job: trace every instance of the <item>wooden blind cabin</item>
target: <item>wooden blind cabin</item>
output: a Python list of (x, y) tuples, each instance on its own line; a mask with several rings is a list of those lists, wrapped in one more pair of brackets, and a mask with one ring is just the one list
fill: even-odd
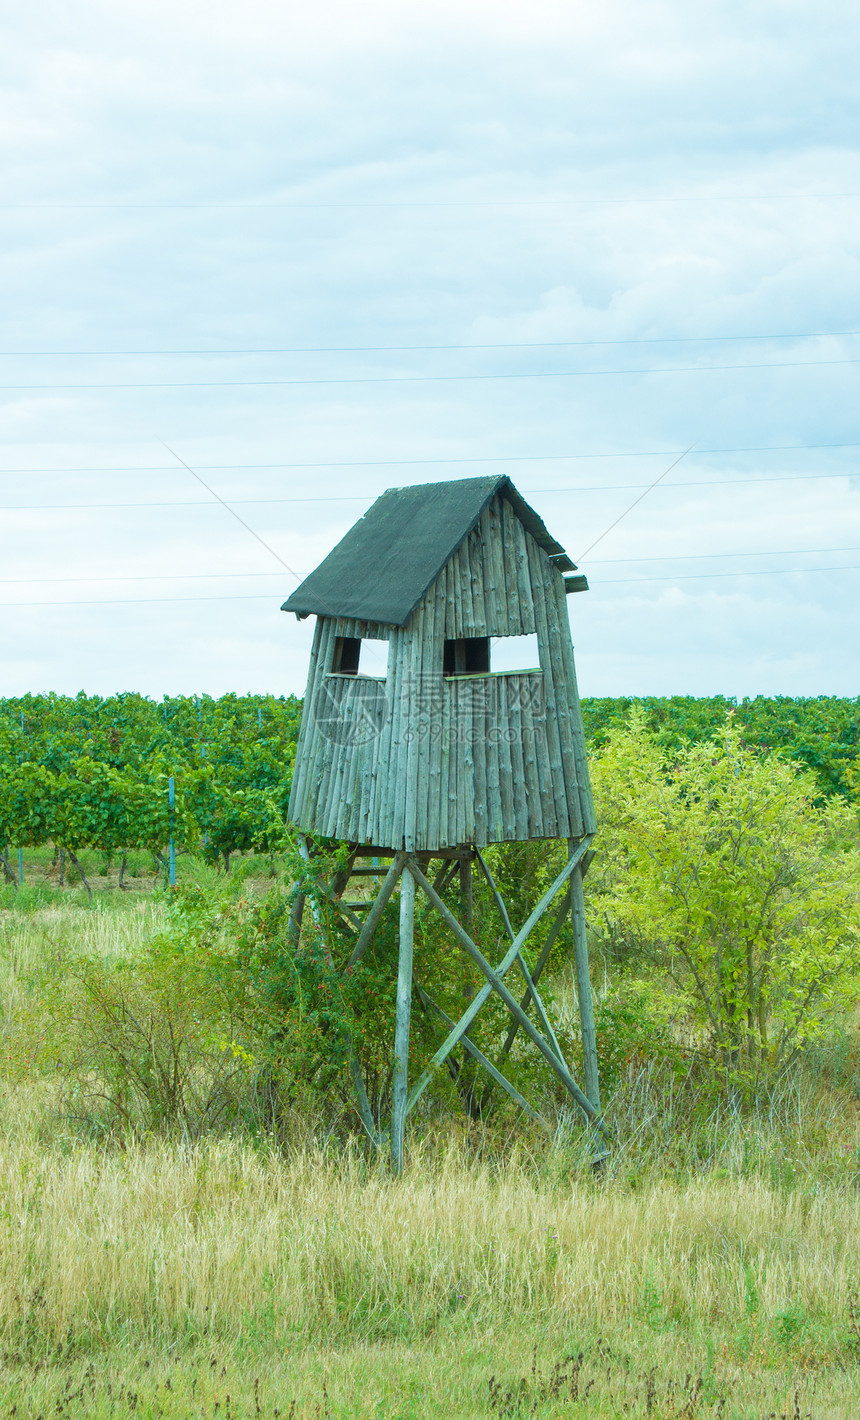
[[(414, 851), (545, 838), (579, 838), (595, 828), (565, 595), (588, 586), (564, 551), (505, 475), (394, 489), (384, 494), (283, 606), (299, 616), (317, 615), (289, 812), (292, 822), (309, 834)], [(492, 654), (506, 652), (505, 638), (536, 637), (534, 662), (516, 671), (495, 671)]]
[[(402, 1168), (406, 1117), (444, 1063), (457, 1079), (453, 1052), (490, 1075), (487, 1091), (500, 1085), (529, 1116), (541, 1118), (501, 1069), (522, 1029), (587, 1119), (600, 1130), (600, 1100), (582, 885), (595, 825), (566, 601), (568, 593), (587, 590), (587, 581), (505, 475), (391, 489), (382, 495), (284, 605), (283, 610), (317, 618), (289, 809), (307, 857), (315, 836), (349, 843), (349, 868), (324, 889), (356, 932), (350, 967), (366, 953), (395, 887), (400, 884), (400, 936), (390, 1139), (394, 1169)], [(428, 898), (485, 981), (455, 1024), (412, 973), (415, 887)], [(524, 925), (515, 929), (482, 851), (490, 843), (566, 839), (568, 860)], [(538, 989), (539, 977), (566, 920), (572, 920), (586, 1088), (573, 1079)], [(494, 968), (474, 941), (472, 875), (477, 865), (510, 940), (502, 960)], [(444, 1022), (448, 1034), (409, 1089), (409, 1031), (413, 997)], [(492, 991), (501, 997), (512, 1017), (492, 1060), (471, 1039), (468, 1028)], [(389, 859), (378, 895), (344, 904), (341, 896), (352, 875), (377, 875), (383, 859)], [(358, 1106), (367, 1132), (379, 1144), (383, 1132), (369, 1105), (357, 1055), (352, 1066)], [(555, 912), (531, 970), (522, 950), (551, 905)], [(515, 966), (527, 988), (521, 1000), (504, 979)], [(300, 935), (303, 899), (293, 909), (293, 929)], [(451, 885), (459, 886), (459, 918), (450, 904)], [(444, 860), (431, 882), (431, 859)], [(373, 855), (374, 868), (354, 866)], [(526, 663), (511, 663), (517, 649)]]

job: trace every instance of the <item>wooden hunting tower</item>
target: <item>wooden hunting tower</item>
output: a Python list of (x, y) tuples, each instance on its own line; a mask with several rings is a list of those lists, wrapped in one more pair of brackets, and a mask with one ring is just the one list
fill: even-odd
[[(523, 1027), (589, 1119), (598, 1121), (600, 1109), (581, 882), (595, 825), (566, 604), (566, 594), (588, 589), (569, 557), (505, 475), (388, 490), (282, 606), (300, 617), (317, 616), (288, 816), (303, 834), (347, 841), (352, 875), (380, 870), (355, 866), (358, 859), (391, 859), (377, 899), (342, 907), (358, 931), (352, 962), (364, 954), (398, 879), (400, 883), (400, 953), (391, 1144), (395, 1167), (401, 1167), (405, 1118), (437, 1067), (459, 1043), (531, 1114), (535, 1112), (467, 1035), (469, 1025), (492, 990), (498, 991), (514, 1018), (502, 1056)], [(416, 882), (441, 914), (487, 980), (410, 1093), (407, 1087), (409, 1016), (414, 985), (423, 1005), (439, 1009), (412, 975), (412, 925)], [(490, 843), (562, 838), (568, 842), (568, 864), (521, 930), (515, 931), (480, 849)], [(573, 920), (585, 1063), (585, 1091), (574, 1083), (535, 985), (568, 913)], [(472, 865), (486, 878), (512, 945), (495, 970), (472, 940)], [(564, 894), (532, 975), (520, 950), (534, 927), (560, 893)], [(515, 963), (526, 984), (522, 1003), (513, 997), (503, 978)], [(456, 919), (443, 895), (457, 875), (462, 919)], [(426, 876), (433, 858), (443, 860), (433, 885)], [(366, 1126), (370, 1111), (356, 1080)], [(339, 900), (348, 877), (332, 887)], [(534, 1007), (540, 1030), (527, 1014)]]

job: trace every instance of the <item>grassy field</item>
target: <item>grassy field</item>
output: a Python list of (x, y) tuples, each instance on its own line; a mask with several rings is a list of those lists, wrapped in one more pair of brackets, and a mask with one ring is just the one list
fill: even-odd
[[(51, 1078), (7, 1079), (0, 1104), (0, 1416), (289, 1417), (643, 1416), (856, 1420), (860, 1409), (860, 1127), (853, 1092), (807, 1072), (751, 1119), (723, 1110), (692, 1114), (683, 1098), (656, 1092), (645, 1062), (628, 1076), (610, 1112), (617, 1142), (604, 1179), (591, 1178), (575, 1132), (542, 1143), (524, 1128), (498, 1138), (439, 1120), (413, 1140), (405, 1176), (397, 1182), (358, 1146), (326, 1137), (324, 1122), (297, 1117), (293, 1136), (278, 1148), (237, 1137), (97, 1145), (65, 1116)], [(82, 946), (108, 960), (135, 950), (159, 920), (158, 902), (141, 894), (84, 908), (80, 891), (30, 911), (3, 913), (0, 1001), (8, 1037), (28, 995), (28, 974), (48, 946)]]

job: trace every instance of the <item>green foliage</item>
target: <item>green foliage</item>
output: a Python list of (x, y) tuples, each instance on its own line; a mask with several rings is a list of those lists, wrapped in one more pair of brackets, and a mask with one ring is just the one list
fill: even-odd
[(719, 1062), (732, 1085), (750, 1085), (787, 1065), (801, 1046), (821, 1035), (825, 1019), (853, 998), (860, 970), (860, 856), (855, 813), (836, 798), (821, 806), (813, 777), (777, 755), (759, 756), (742, 743), (739, 731), (728, 721), (719, 739), (685, 746), (673, 754), (647, 729), (640, 715), (628, 730), (614, 732), (594, 762), (594, 778), (604, 846), (589, 886), (596, 919), (613, 955), (663, 972), (685, 1002), (697, 1048)]
[[(274, 822), (287, 806), (300, 711), (298, 700), (267, 697), (176, 698), (157, 704), (141, 696), (87, 697), (82, 694), (73, 698), (47, 695), (0, 701), (0, 838), (5, 843), (34, 847), (49, 842), (76, 852), (90, 846), (110, 855), (143, 848), (160, 855), (172, 833), (179, 845), (201, 850), (213, 861), (253, 847), (271, 848)], [(175, 779), (175, 807), (168, 808), (168, 777)]]
[(34, 975), (26, 1009), (11, 1039), (11, 1056), (19, 1071), (30, 1076), (33, 1070), (61, 1079), (65, 1113), (88, 1131), (143, 1135), (153, 1131), (189, 1139), (233, 1124), (245, 1109), (257, 1066), (252, 1014), (246, 1008), (242, 981), (233, 968), (230, 948), (212, 932), (186, 930), (161, 934), (137, 954), (111, 961), (82, 951), (53, 953)]
[(663, 994), (657, 996), (642, 983), (631, 980), (623, 983), (622, 989), (607, 994), (595, 1003), (595, 1021), (602, 1097), (609, 1101), (619, 1088), (626, 1072), (639, 1070), (645, 1062), (657, 1062), (668, 1065), (675, 1075), (682, 1075), (686, 1067), (685, 1053), (673, 1030), (673, 1009), (677, 1012), (678, 1004)]
[(851, 797), (857, 794), (860, 765), (860, 699), (821, 696), (804, 698), (758, 696), (751, 698), (672, 696), (651, 697), (587, 698), (581, 703), (586, 734), (593, 748), (601, 748), (616, 730), (626, 727), (635, 710), (662, 746), (671, 751), (718, 736), (730, 712), (739, 734), (741, 746), (766, 754), (777, 751), (813, 771), (819, 793)]

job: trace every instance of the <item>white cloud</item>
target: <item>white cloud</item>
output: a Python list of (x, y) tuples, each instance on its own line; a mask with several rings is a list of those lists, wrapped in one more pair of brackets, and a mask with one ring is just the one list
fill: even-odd
[[(9, 20), (0, 53), (0, 139), (6, 208), (2, 350), (172, 350), (631, 339), (860, 329), (857, 198), (787, 196), (860, 192), (855, 6), (824, 4), (582, 4), (436, 0), (431, 4), (134, 3), (35, 6)], [(591, 596), (574, 599), (582, 692), (709, 690), (845, 691), (857, 685), (856, 572), (692, 581), (680, 575), (712, 564), (665, 564), (678, 584), (611, 585), (606, 559), (774, 548), (773, 567), (817, 563), (783, 550), (860, 544), (857, 479), (716, 484), (707, 480), (854, 471), (856, 450), (706, 454), (700, 450), (856, 442), (857, 364), (802, 364), (855, 359), (857, 338), (523, 350), (417, 351), (238, 356), (0, 357), (0, 435), (4, 468), (66, 471), (0, 474), (0, 505), (42, 505), (7, 517), (3, 559), (7, 578), (145, 576), (271, 570), (273, 560), (164, 453), (164, 437), (227, 498), (245, 500), (238, 510), (300, 575), (312, 568), (365, 505), (384, 486), (504, 467), (471, 459), (534, 456), (506, 467), (572, 552), (584, 549), (632, 500), (670, 457), (555, 461), (535, 456), (677, 449), (700, 443), (670, 479), (699, 488), (656, 491), (595, 549)], [(268, 600), (125, 604), (126, 597), (186, 595), (188, 583), (43, 583), (46, 601), (124, 599), (120, 605), (4, 609), (5, 689), (302, 690), (308, 633), (276, 610), (290, 586), (286, 573)], [(241, 387), (228, 382), (785, 363), (799, 368), (427, 383)], [(13, 390), (23, 384), (127, 384), (127, 389)], [(4, 589), (3, 601), (36, 600), (32, 581)], [(201, 583), (200, 595), (228, 594), (227, 581)], [(67, 503), (175, 506), (61, 509)], [(645, 576), (654, 566), (632, 563), (612, 575)]]

